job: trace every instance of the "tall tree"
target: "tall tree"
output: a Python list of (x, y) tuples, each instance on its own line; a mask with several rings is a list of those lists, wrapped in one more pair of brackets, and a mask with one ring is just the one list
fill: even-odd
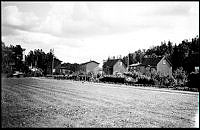
[(141, 63), (144, 56), (145, 55), (143, 51), (142, 53), (142, 50), (139, 49), (138, 51), (135, 51), (136, 56), (135, 57), (135, 61)]
[(23, 66), (22, 68), (23, 64), (22, 60), (23, 58), (23, 53), (24, 49), (22, 49), (20, 45), (15, 45), (17, 46), (10, 45), (9, 47), (5, 46), (5, 45), (2, 41), (2, 70), (4, 70), (6, 72), (12, 71), (16, 70), (21, 71), (23, 70)]
[(172, 42), (168, 41), (168, 43), (167, 47), (168, 45), (167, 49), (167, 53), (168, 55), (172, 55), (173, 51), (173, 47)]

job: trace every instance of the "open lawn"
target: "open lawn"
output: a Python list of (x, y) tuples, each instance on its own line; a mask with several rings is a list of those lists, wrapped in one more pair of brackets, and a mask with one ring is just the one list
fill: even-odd
[(191, 92), (172, 90), (143, 87), (136, 87), (132, 86), (98, 83), (64, 80), (59, 80), (43, 78), (2, 78), (1, 91), (2, 98), (1, 102), (2, 118), (2, 127), (149, 127), (194, 127), (195, 123), (195, 116), (198, 110), (199, 99), (199, 92)]

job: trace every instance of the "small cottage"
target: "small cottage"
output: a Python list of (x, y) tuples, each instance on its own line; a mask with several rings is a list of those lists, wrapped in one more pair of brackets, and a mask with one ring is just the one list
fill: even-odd
[(123, 74), (125, 71), (126, 73), (126, 67), (122, 60), (120, 59), (111, 59), (107, 60), (107, 61), (103, 63), (103, 70), (105, 74), (110, 75), (114, 75), (118, 73)]
[(79, 69), (81, 73), (86, 74), (91, 73), (89, 72), (94, 73), (96, 72), (94, 72), (96, 67), (99, 66), (99, 63), (95, 61), (90, 61), (88, 62), (87, 62), (80, 64), (80, 68)]
[(142, 63), (133, 64), (129, 66), (131, 69), (131, 70), (139, 72), (143, 74), (150, 75), (148, 74), (156, 73), (156, 72), (160, 74), (160, 75), (169, 76), (171, 77), (172, 75), (172, 65), (169, 59), (165, 56), (163, 57), (148, 57), (143, 59)]
[(172, 64), (169, 59), (165, 56), (158, 62), (157, 67), (157, 73), (158, 71), (161, 75), (168, 76), (172, 77)]

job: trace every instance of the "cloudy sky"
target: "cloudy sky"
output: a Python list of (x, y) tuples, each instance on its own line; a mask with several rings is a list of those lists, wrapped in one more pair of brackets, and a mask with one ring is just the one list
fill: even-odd
[(121, 55), (124, 56), (139, 49), (147, 49), (154, 45), (159, 45), (163, 40), (168, 41), (169, 40), (175, 43), (178, 43), (185, 39), (193, 38), (199, 34), (199, 2), (1, 2), (1, 16), (2, 40), (7, 45), (15, 45), (19, 44), (24, 48), (26, 48), (26, 55), (30, 50), (41, 49), (47, 53), (52, 48), (54, 48), (55, 56), (64, 62), (77, 63), (82, 63), (90, 60), (94, 60), (100, 63), (109, 56), (117, 56)]

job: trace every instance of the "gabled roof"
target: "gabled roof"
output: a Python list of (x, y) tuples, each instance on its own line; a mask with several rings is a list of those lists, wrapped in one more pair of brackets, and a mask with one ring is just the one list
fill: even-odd
[(111, 59), (107, 60), (105, 63), (104, 61), (103, 67), (108, 67), (112, 68), (119, 60), (122, 62), (124, 62), (120, 59)]
[(141, 65), (141, 63), (137, 63), (129, 65), (131, 67), (133, 67)]
[(160, 61), (162, 58), (163, 57), (147, 57), (149, 58), (144, 58), (142, 61), (141, 65), (146, 66), (157, 66), (157, 65)]
[(98, 66), (94, 68), (94, 71), (102, 71), (102, 68)]
[(97, 62), (92, 60), (81, 64), (79, 65), (83, 65), (93, 62), (97, 64), (100, 64)]
[(166, 55), (165, 58), (172, 67), (171, 59), (168, 55), (168, 58)]
[(63, 69), (70, 69), (70, 65), (72, 64), (69, 63), (65, 63), (61, 64), (60, 68)]
[(157, 65), (160, 61), (162, 58), (165, 58), (163, 59), (167, 60), (168, 63), (172, 66), (172, 65), (168, 57), (164, 56), (165, 57), (153, 57), (144, 58), (141, 64), (141, 65), (148, 66), (157, 66)]

